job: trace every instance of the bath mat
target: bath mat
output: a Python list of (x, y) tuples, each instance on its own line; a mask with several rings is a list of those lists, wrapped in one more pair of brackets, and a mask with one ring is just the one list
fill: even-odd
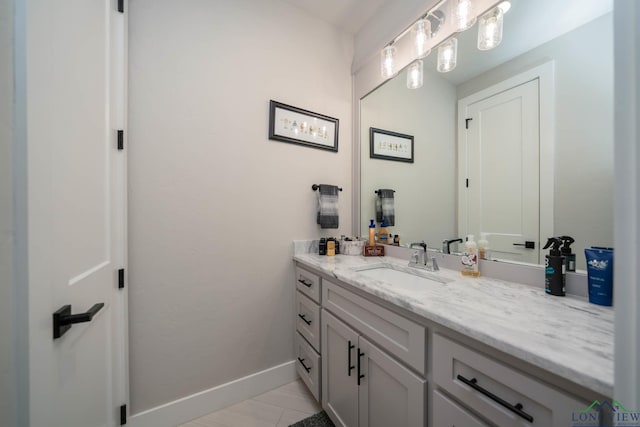
[(318, 413), (289, 426), (290, 427), (335, 427), (335, 426), (326, 413), (323, 411)]

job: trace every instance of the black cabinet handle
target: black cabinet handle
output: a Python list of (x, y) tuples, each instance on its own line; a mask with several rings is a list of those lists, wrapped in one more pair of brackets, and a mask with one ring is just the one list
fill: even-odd
[(307, 325), (311, 325), (312, 321), (307, 320), (306, 318), (306, 314), (298, 314), (298, 317), (302, 319)]
[(304, 360), (306, 359), (300, 359), (302, 358), (298, 357), (298, 360), (303, 367), (306, 371), (308, 373), (310, 372), (311, 368), (306, 366), (304, 363)]
[(298, 282), (310, 288), (311, 287), (313, 283), (309, 282), (306, 281), (302, 279), (298, 279)]
[(351, 376), (351, 372), (354, 368), (355, 370), (355, 366), (352, 366), (351, 357), (351, 350), (356, 347), (350, 342), (352, 341), (348, 341), (348, 376)]
[(87, 322), (90, 322), (95, 315), (104, 307), (104, 303), (96, 303), (86, 312), (71, 315), (71, 305), (65, 305), (58, 310), (53, 315), (53, 338), (55, 339), (59, 338), (67, 332), (71, 328), (72, 324)]
[(533, 241), (525, 241), (525, 243), (513, 243), (514, 246), (523, 246), (527, 249), (535, 249), (535, 242)]
[(360, 348), (357, 349), (358, 353), (357, 370), (358, 379), (357, 377), (357, 385), (360, 386), (361, 382), (360, 380), (366, 376), (363, 374), (361, 374), (361, 357), (364, 356), (364, 353), (360, 351)]
[(499, 397), (477, 384), (477, 379), (473, 378), (470, 380), (466, 378), (461, 375), (457, 375), (457, 379), (461, 381), (470, 387), (481, 393), (502, 406), (511, 411), (517, 414), (517, 415), (531, 423), (534, 421), (533, 417), (522, 410), (524, 406), (520, 403), (513, 405)]

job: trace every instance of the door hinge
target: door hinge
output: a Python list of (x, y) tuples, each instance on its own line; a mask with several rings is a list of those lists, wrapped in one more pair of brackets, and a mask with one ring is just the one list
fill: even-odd
[(119, 289), (123, 289), (125, 286), (125, 270), (123, 269), (119, 269), (118, 272), (118, 287)]
[(469, 180), (467, 177), (466, 182), (466, 188), (469, 188)]
[(127, 423), (127, 416), (126, 418), (127, 410), (127, 405), (125, 404), (120, 406), (120, 425), (126, 425)]
[(117, 130), (117, 149), (119, 150), (123, 150), (124, 148), (124, 131), (122, 130)]
[(117, 4), (117, 8), (118, 12), (123, 13), (124, 13), (124, 0), (118, 0)]
[(469, 122), (473, 120), (472, 118), (466, 118), (465, 121), (465, 128), (468, 129), (469, 129)]

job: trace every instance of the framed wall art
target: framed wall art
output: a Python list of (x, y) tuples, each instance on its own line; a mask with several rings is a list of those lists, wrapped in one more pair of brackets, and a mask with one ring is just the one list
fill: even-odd
[(338, 138), (339, 120), (334, 118), (295, 107), (271, 100), (270, 105), (269, 128), (269, 139), (279, 141), (292, 143), (337, 152), (338, 150)]
[(414, 162), (414, 136), (370, 127), (370, 158), (398, 161), (412, 163)]

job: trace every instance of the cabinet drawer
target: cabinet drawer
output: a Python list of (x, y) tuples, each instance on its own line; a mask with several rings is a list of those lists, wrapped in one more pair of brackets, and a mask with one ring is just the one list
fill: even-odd
[(342, 288), (325, 279), (323, 284), (322, 297), (323, 307), (327, 309), (351, 325), (361, 333), (380, 345), (384, 349), (424, 375), (425, 369), (426, 333), (424, 327), (396, 314)]
[(321, 285), (321, 281), (320, 277), (316, 274), (308, 271), (304, 269), (297, 266), (296, 269), (296, 286), (298, 290), (306, 295), (314, 301), (319, 304), (321, 294), (320, 289)]
[(296, 330), (307, 339), (310, 344), (314, 347), (316, 351), (320, 352), (320, 306), (305, 296), (300, 292), (296, 292)]
[(571, 424), (573, 412), (584, 409), (588, 403), (582, 402), (563, 392), (547, 384), (534, 379), (510, 367), (437, 334), (433, 336), (433, 377), (435, 383), (491, 422), (499, 426), (509, 426), (520, 425), (548, 427), (552, 426), (565, 427)]
[(488, 425), (482, 422), (473, 415), (472, 415), (456, 403), (435, 389), (433, 395), (432, 411), (433, 417), (433, 427), (488, 427)]
[(316, 400), (320, 401), (320, 377), (321, 361), (320, 356), (305, 340), (300, 334), (296, 333), (295, 343), (296, 349), (296, 370), (309, 389)]

